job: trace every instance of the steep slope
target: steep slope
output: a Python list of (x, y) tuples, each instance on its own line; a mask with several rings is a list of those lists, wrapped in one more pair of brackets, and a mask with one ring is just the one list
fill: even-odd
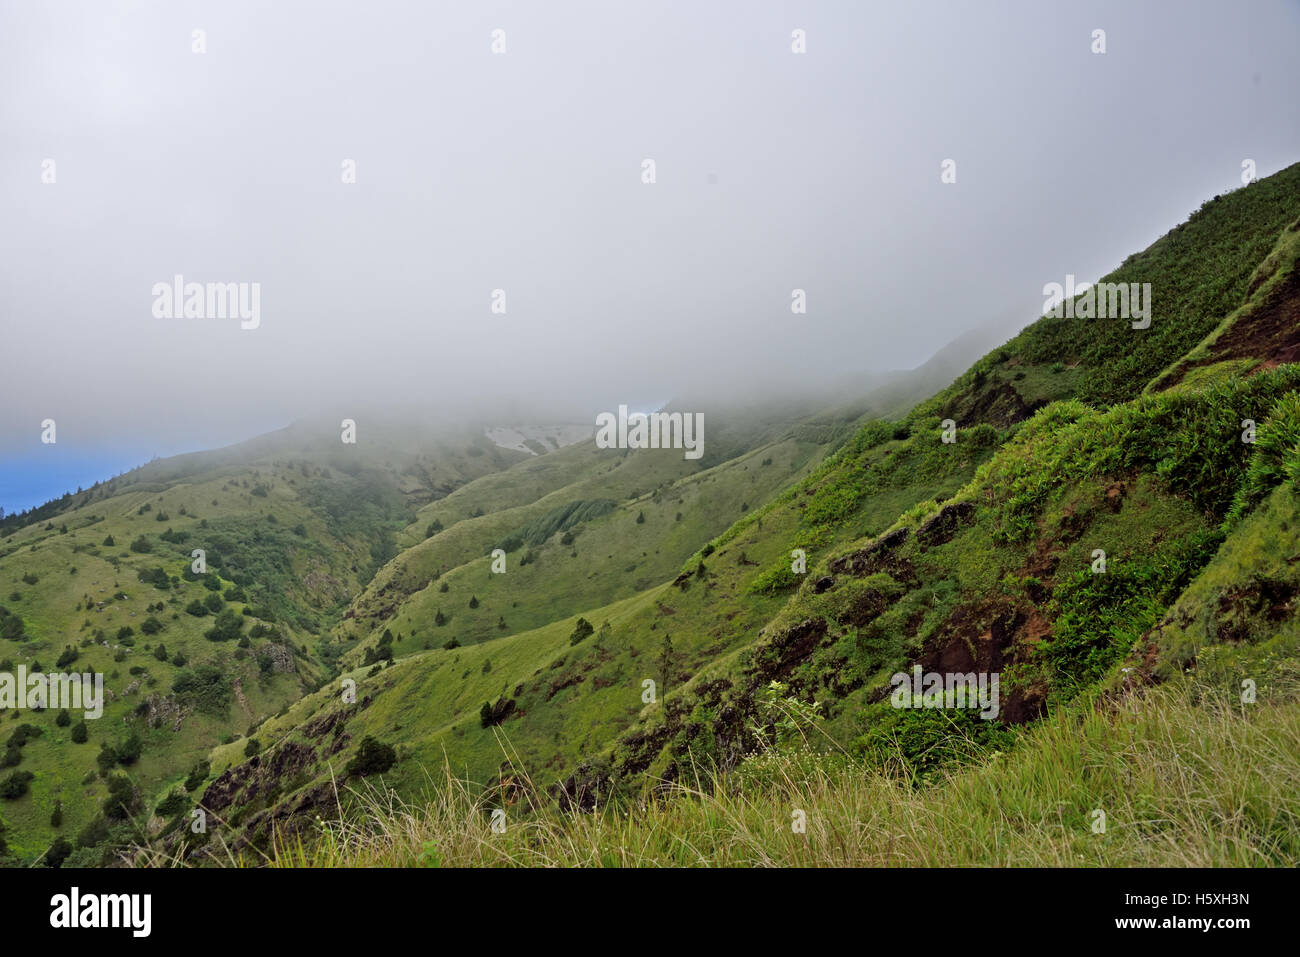
[[(349, 676), (358, 682), (356, 703), (342, 701), (337, 685), (311, 696), (266, 728), (276, 743), (247, 763), (232, 745), (214, 753), (214, 769), (226, 768), (201, 801), (237, 821), (239, 839), (256, 842), (337, 800), (332, 784), (367, 735), (397, 746), (386, 782), (410, 793), (429, 767), (445, 762), (484, 785), (499, 774), (503, 757), (552, 783), (561, 805), (591, 807), (614, 792), (688, 774), (699, 761), (731, 768), (776, 731), (766, 701), (771, 691), (824, 714), (831, 735), (858, 756), (924, 778), (971, 748), (1008, 743), (1008, 724), (1030, 720), (1088, 688), (1116, 680), (1124, 663), (1210, 569), (1243, 512), (1292, 474), (1262, 468), (1256, 445), (1242, 441), (1243, 419), (1261, 422), (1261, 436), (1283, 429), (1300, 376), (1292, 365), (1144, 397), (1149, 384), (1221, 326), (1248, 330), (1254, 299), (1285, 290), (1287, 229), (1300, 213), (1300, 165), (1205, 204), (1190, 219), (1102, 280), (1154, 285), (1154, 321), (1139, 331), (1127, 320), (1042, 318), (899, 422), (871, 421), (832, 456), (762, 508), (752, 511), (683, 562), (678, 575), (620, 601), (581, 612), (592, 633), (577, 627), (577, 613), (533, 630), (469, 647), (422, 651)], [(888, 706), (889, 674), (914, 663), (930, 670), (1001, 671), (1005, 683), (1000, 720)], [(1273, 365), (1292, 344), (1287, 332), (1238, 337), (1244, 350), (1254, 369)], [(418, 628), (429, 606), (403, 620)]]
[[(306, 423), (227, 449), (159, 461), (3, 522), (0, 571), (15, 587), (1, 606), (0, 659), (5, 671), (74, 669), (105, 674), (110, 701), (101, 719), (84, 722), (45, 711), (15, 711), (1, 775), (0, 829), (13, 860), (34, 861), (59, 837), (77, 845), (72, 863), (102, 863), (121, 846), (180, 829), (209, 772), (203, 759), (224, 741), (251, 755), (260, 724), (374, 651), (384, 619), (371, 611), (387, 602), (401, 606), (400, 630), (434, 591), (428, 576), (407, 595), (396, 589), (417, 574), (425, 541), (415, 532), (441, 514), (451, 527), (431, 537), (433, 561), (448, 563), (443, 581), (456, 581), (498, 541), (509, 545), (513, 580), (533, 592), (524, 617), (504, 608), (489, 579), (479, 614), (471, 615), (469, 590), (447, 614), (464, 642), (500, 637), (503, 610), (517, 630), (629, 594), (671, 571), (703, 540), (814, 464), (864, 416), (862, 401), (815, 417), (790, 407), (718, 408), (704, 460), (685, 460), (680, 451), (595, 456), (590, 444), (539, 455), (499, 448), (480, 431), (361, 417), (357, 444), (344, 444), (332, 423)], [(581, 548), (623, 553), (629, 531), (636, 532), (650, 577), (631, 574), (631, 555), (580, 581), (561, 565), (574, 549), (558, 543), (565, 533), (582, 539)], [(404, 651), (441, 634), (431, 612), (396, 643)], [(194, 549), (204, 550), (207, 572), (195, 575), (190, 566)]]
[(1246, 301), (1231, 313), (1193, 349), (1154, 380), (1147, 391), (1157, 391), (1181, 385), (1193, 387), (1220, 378), (1248, 373), (1262, 365), (1269, 367), (1300, 359), (1299, 335), (1300, 323), (1300, 220), (1296, 220), (1282, 233), (1273, 249), (1250, 278)]
[[(393, 533), (408, 523), (415, 507), (488, 470), (503, 468), (520, 459), (472, 434), (445, 435), (412, 452), (407, 431), (387, 442), (376, 433), (358, 448), (342, 445), (337, 431), (307, 425), (226, 450), (157, 462), (63, 499), (37, 513), (7, 517), (0, 545), (0, 619), (0, 671), (101, 673), (107, 701), (100, 718), (83, 721), (81, 713), (13, 709), (4, 728), (7, 748), (0, 780), (7, 785), (1, 809), (9, 851), (33, 860), (58, 836), (87, 845), (108, 842), (110, 828), (139, 840), (148, 821), (127, 812), (152, 808), (155, 796), (186, 776), (219, 742), (240, 736), (261, 718), (281, 710), (330, 673), (330, 647), (319, 642), (371, 574), (391, 554)], [(203, 550), (207, 572), (193, 572), (194, 550)], [(128, 787), (114, 798), (111, 785), (124, 779)]]

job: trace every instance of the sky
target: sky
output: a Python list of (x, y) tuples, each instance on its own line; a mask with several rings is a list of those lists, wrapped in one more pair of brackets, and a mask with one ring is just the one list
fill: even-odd
[[(1248, 158), (1261, 177), (1300, 160), (1300, 2), (1030, 2), (519, 2), (0, 2), (0, 505), (12, 512), (157, 456), (228, 444), (308, 416), (344, 416), (360, 406), (452, 418), (566, 417), (683, 394), (764, 395), (918, 364), (973, 327), (995, 324), (1009, 337), (1041, 313), (1044, 283), (1097, 278), (1177, 224), (1209, 197), (1239, 185)], [(179, 274), (185, 282), (257, 284), (259, 308), (254, 322), (171, 313), (159, 298)], [(56, 422), (56, 443), (41, 443), (46, 419)], [(794, 290), (804, 290), (806, 313), (792, 312)], [(955, 160), (956, 182), (940, 181), (947, 159)]]

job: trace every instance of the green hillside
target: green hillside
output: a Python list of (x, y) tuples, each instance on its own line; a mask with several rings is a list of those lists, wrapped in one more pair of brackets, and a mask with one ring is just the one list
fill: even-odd
[[(115, 700), (81, 745), (52, 713), (14, 715), (17, 761), (0, 775), (33, 774), (0, 807), (10, 859), (33, 862), (62, 836), (80, 864), (136, 854), (193, 862), (280, 854), (282, 863), (420, 863), (502, 863), (898, 863), (904, 851), (853, 837), (822, 814), (816, 832), (845, 852), (818, 856), (806, 842), (760, 836), (766, 820), (787, 831), (793, 796), (910, 833), (932, 829), (931, 863), (1297, 863), (1300, 825), (1287, 801), (1297, 723), (1300, 398), (1300, 164), (1211, 201), (1101, 281), (1152, 285), (1153, 320), (1040, 318), (928, 399), (896, 381), (829, 409), (709, 406), (709, 455), (693, 462), (676, 451), (603, 451), (586, 442), (537, 456), (496, 448), (479, 433), (376, 436), (353, 456), (329, 428), (265, 437), (244, 448), (157, 463), (0, 528), (0, 658), (49, 665), (68, 647), (78, 667), (104, 671)], [(1000, 674), (997, 720), (967, 710), (894, 708), (890, 676), (918, 665), (925, 672)], [(1192, 765), (1203, 780), (1244, 795), (1214, 840), (1182, 834), (1217, 791), (1176, 781)], [(528, 826), (484, 851), (488, 813), (498, 805)], [(1132, 826), (1086, 845), (1092, 807)], [(206, 547), (210, 574), (188, 575), (191, 548)], [(185, 826), (197, 804), (212, 824), (202, 835)], [(1214, 743), (1248, 747), (1214, 765)]]
[[(1299, 372), (1276, 361), (1296, 325), (1274, 331), (1260, 355), (1230, 355), (1231, 372), (1171, 389), (1150, 382), (1181, 362), (1199, 368), (1214, 330), (1287, 309), (1300, 193), (1300, 166), (1249, 187), (1215, 199), (1102, 281), (1153, 283), (1155, 314), (1150, 329), (1135, 331), (1127, 320), (1040, 320), (898, 421), (869, 421), (831, 457), (700, 545), (657, 583), (608, 603), (547, 601), (563, 585), (487, 571), (486, 535), (473, 542), (471, 562), (440, 561), (448, 590), (410, 592), (384, 619), (415, 631), (438, 611), (464, 623), (466, 592), (490, 609), (462, 647), (398, 650), (388, 668), (357, 669), (358, 704), (341, 704), (337, 687), (322, 689), (266, 729), (278, 748), (302, 756), (293, 801), (258, 801), (286, 787), (284, 776), (265, 764), (249, 771), (233, 746), (215, 754), (240, 786), (209, 795), (234, 810), (241, 839), (265, 845), (271, 820), (293, 829), (297, 806), (337, 810), (335, 791), (325, 783), (366, 736), (391, 744), (397, 761), (382, 778), (401, 794), (417, 794), (441, 765), (509, 800), (523, 772), (545, 806), (587, 809), (692, 778), (702, 766), (731, 771), (776, 742), (783, 724), (772, 709), (815, 709), (815, 723), (847, 760), (922, 784), (1017, 744), (1016, 727), (1069, 707), (1080, 696), (1172, 668), (1150, 645), (1184, 649), (1194, 641), (1164, 624), (1242, 544), (1242, 514), (1291, 479), (1281, 467), (1261, 468), (1272, 434), (1285, 432)], [(1001, 721), (985, 722), (966, 714), (890, 708), (888, 676), (913, 664), (941, 671), (999, 671), (1003, 677)], [(492, 640), (482, 625), (505, 612), (506, 600), (549, 608), (535, 629)], [(628, 556), (628, 507), (584, 525), (576, 547), (612, 525), (606, 561)], [(445, 528), (422, 546), (428, 550), (460, 525), (448, 499), (427, 508)], [(558, 534), (538, 547), (539, 571), (565, 558)], [(1241, 442), (1242, 419), (1260, 422), (1259, 443)], [(790, 570), (795, 548), (807, 553), (805, 574)], [(1217, 646), (1217, 633), (1200, 633), (1198, 646)], [(473, 486), (458, 492), (462, 511), (473, 500)], [(1105, 573), (1094, 572), (1098, 548), (1105, 551)], [(943, 442), (944, 424), (955, 424), (955, 442)], [(645, 701), (646, 680), (655, 681), (656, 701)], [(329, 724), (334, 743), (310, 733)], [(651, 531), (668, 516), (646, 513)], [(588, 577), (609, 572), (583, 562)]]

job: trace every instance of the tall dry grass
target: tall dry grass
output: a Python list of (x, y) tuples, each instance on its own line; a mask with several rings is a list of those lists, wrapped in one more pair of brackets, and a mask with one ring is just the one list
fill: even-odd
[[(921, 790), (833, 755), (804, 750), (757, 755), (737, 774), (668, 785), (660, 798), (612, 804), (590, 813), (561, 813), (534, 785), (533, 794), (506, 808), (504, 833), (493, 833), (488, 797), (444, 768), (429, 779), (428, 793), (413, 801), (368, 783), (356, 792), (356, 810), (320, 825), (314, 834), (276, 842), (267, 862), (278, 867), (466, 866), (605, 867), (714, 866), (1293, 866), (1300, 862), (1300, 707), (1292, 700), (1235, 705), (1183, 686), (1153, 690), (1096, 708), (1080, 707), (1046, 718), (1010, 753), (985, 755), (977, 764), (948, 772)], [(1105, 832), (1096, 832), (1097, 811), (1104, 812)], [(804, 833), (794, 827), (799, 810), (805, 817)]]

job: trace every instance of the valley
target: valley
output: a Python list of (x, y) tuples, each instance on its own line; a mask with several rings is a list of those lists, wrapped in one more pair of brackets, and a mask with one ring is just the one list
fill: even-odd
[[(1261, 755), (1284, 750), (1300, 704), (1300, 632), (1296, 625), (1300, 419), (1296, 278), (1300, 271), (1300, 165), (1207, 202), (1186, 221), (1102, 278), (1106, 288), (1146, 288), (1146, 316), (1050, 311), (939, 386), (923, 373), (890, 377), (814, 409), (792, 402), (671, 404), (655, 424), (684, 441), (652, 442), (622, 409), (591, 426), (411, 425), (358, 413), (356, 444), (340, 442), (335, 420), (303, 423), (226, 449), (160, 460), (0, 522), (0, 673), (73, 671), (103, 676), (103, 717), (66, 708), (16, 709), (0, 718), (7, 753), (0, 777), (0, 850), (7, 864), (109, 866), (150, 861), (199, 866), (316, 854), (324, 835), (377, 820), (376, 792), (435, 810), (452, 793), (468, 821), (498, 810), (546, 835), (586, 833), (603, 811), (680, 822), (725, 806), (740, 785), (788, 821), (788, 774), (854, 812), (912, 816), (1016, 800), (998, 766), (1032, 777), (1078, 725), (1094, 736), (1108, 774), (1122, 775), (1123, 738), (1174, 712), (1218, 741), (1245, 735)], [(1234, 844), (1203, 848), (1214, 863), (1300, 860), (1300, 828), (1273, 786), (1247, 793)], [(1163, 862), (1179, 821), (1152, 784), (1148, 841), (1126, 831), (1098, 852), (1107, 862)], [(1061, 806), (1083, 835), (1103, 792), (1121, 821), (1124, 785), (1073, 764), (1062, 775)], [(945, 678), (960, 677), (972, 708), (934, 707)], [(1247, 680), (1261, 717), (1228, 722)], [(861, 846), (865, 862), (893, 862), (893, 851)], [(696, 414), (709, 420), (708, 440), (685, 426)], [(1151, 743), (1149, 770), (1174, 759)], [(1008, 863), (967, 849), (956, 861)], [(1166, 710), (1140, 716), (1143, 699)]]

